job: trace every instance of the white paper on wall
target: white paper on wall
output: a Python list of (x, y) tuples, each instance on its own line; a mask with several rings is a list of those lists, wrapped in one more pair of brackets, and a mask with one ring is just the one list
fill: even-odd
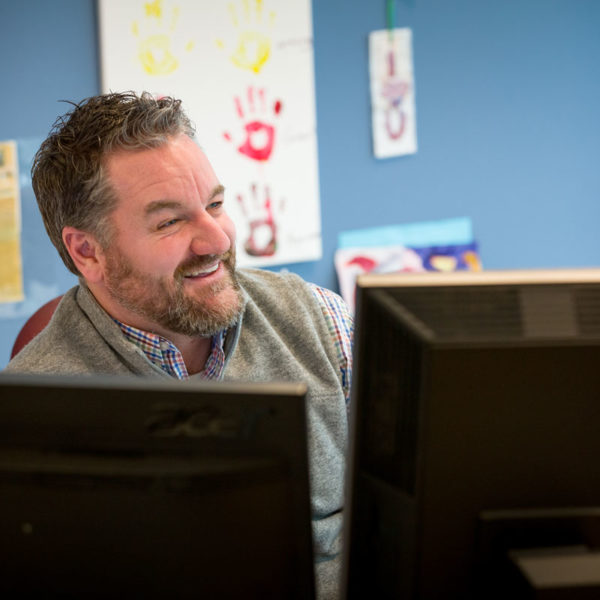
[(99, 0), (102, 79), (103, 91), (145, 90), (157, 95), (169, 95), (182, 99), (185, 109), (196, 126), (198, 140), (226, 189), (227, 209), (237, 228), (239, 265), (261, 266), (319, 259), (321, 255), (321, 238), (311, 8), (311, 0), (287, 0), (284, 7), (274, 0), (163, 0), (145, 1)]
[(384, 158), (416, 153), (417, 149), (415, 95), (412, 53), (412, 31), (407, 28), (374, 31), (369, 34), (369, 55), (373, 142), (375, 158)]

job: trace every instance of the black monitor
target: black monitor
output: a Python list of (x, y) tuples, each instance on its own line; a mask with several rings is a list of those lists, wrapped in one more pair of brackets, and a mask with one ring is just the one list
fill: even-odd
[(357, 288), (357, 324), (353, 389), (344, 582), (347, 598), (453, 599), (458, 598), (600, 598), (600, 298), (600, 270), (548, 271), (373, 275), (360, 278)]
[(302, 384), (238, 384), (165, 382), (145, 379), (102, 377), (77, 378), (5, 375), (0, 375), (0, 591), (2, 597), (121, 598), (314, 598), (314, 591), (305, 409), (306, 387)]

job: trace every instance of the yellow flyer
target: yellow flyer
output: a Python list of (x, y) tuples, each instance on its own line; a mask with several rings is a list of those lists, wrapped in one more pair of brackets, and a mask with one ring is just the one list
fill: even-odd
[(0, 141), (0, 302), (16, 302), (24, 299), (23, 286), (21, 247), (20, 241), (21, 227), (20, 192), (17, 153), (17, 146), (15, 141)]

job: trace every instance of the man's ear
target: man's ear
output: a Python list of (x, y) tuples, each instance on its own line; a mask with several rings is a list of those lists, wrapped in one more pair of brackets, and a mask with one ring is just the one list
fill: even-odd
[(62, 236), (63, 242), (68, 252), (84, 279), (91, 283), (97, 283), (103, 280), (105, 259), (102, 249), (95, 236), (90, 233), (69, 226), (63, 227)]

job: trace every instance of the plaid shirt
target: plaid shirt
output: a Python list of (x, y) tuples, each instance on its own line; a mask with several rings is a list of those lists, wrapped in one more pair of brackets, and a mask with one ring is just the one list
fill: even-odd
[[(311, 289), (320, 305), (335, 346), (340, 367), (342, 384), (347, 403), (349, 403), (352, 368), (353, 318), (347, 306), (340, 296), (324, 288), (310, 284)], [(149, 360), (157, 365), (170, 375), (179, 379), (187, 379), (189, 375), (181, 353), (173, 343), (159, 335), (143, 331), (115, 320), (128, 340), (142, 350)], [(211, 350), (203, 371), (199, 374), (203, 379), (216, 380), (222, 378), (225, 362), (224, 343), (226, 330), (212, 337)]]

